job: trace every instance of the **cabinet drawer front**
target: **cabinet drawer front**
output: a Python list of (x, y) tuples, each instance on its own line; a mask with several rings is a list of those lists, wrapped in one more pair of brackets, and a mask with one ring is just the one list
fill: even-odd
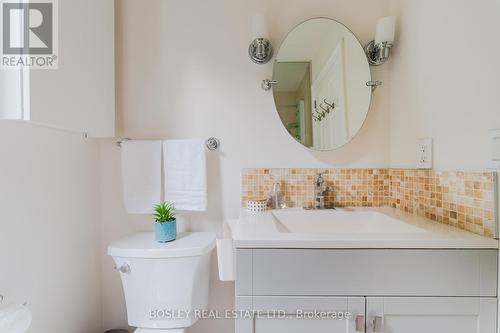
[[(237, 310), (251, 310), (260, 311), (261, 315), (250, 319), (237, 319), (235, 323), (236, 333), (274, 333), (278, 332), (297, 333), (313, 332), (318, 333), (354, 333), (360, 330), (356, 331), (356, 319), (360, 317), (364, 322), (365, 308), (365, 297), (295, 297), (291, 296), (279, 297), (273, 296), (269, 297), (265, 296), (261, 297), (236, 296), (236, 306)], [(345, 317), (338, 317), (334, 318), (330, 316), (324, 317), (317, 315), (301, 315), (304, 313), (314, 314), (314, 311), (324, 311), (329, 312), (344, 313)], [(364, 325), (360, 329), (364, 329)]]
[(493, 250), (398, 250), (391, 249), (371, 250), (280, 249), (253, 249), (252, 254), (252, 283), (247, 283), (252, 295), (338, 295), (356, 295), (373, 296), (378, 295), (401, 296), (496, 296), (497, 266), (497, 252)]

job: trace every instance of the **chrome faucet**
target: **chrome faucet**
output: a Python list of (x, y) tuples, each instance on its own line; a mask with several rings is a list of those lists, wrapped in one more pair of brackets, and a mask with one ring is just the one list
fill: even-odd
[(326, 193), (333, 192), (333, 190), (331, 187), (324, 185), (325, 181), (323, 177), (324, 172), (320, 172), (315, 178), (314, 182), (315, 188), (314, 209), (325, 209), (325, 205), (324, 198)]

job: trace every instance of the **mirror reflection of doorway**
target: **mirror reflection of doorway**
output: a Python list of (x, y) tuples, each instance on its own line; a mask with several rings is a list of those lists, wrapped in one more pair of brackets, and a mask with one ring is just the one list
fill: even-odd
[(287, 130), (296, 140), (307, 146), (312, 146), (313, 142), (312, 127), (312, 109), (311, 86), (311, 66), (310, 62), (276, 62), (273, 78), (279, 83), (273, 89), (277, 110), (281, 119)]

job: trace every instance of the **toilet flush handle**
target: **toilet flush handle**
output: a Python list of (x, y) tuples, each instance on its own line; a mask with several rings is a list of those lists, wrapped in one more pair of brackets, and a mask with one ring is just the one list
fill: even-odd
[(120, 265), (119, 267), (116, 266), (113, 268), (124, 274), (130, 273), (130, 267), (129, 265), (125, 263), (125, 264)]

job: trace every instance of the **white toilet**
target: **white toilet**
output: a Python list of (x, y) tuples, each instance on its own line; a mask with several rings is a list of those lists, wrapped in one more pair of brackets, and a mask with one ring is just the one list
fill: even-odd
[(208, 232), (178, 233), (177, 240), (167, 243), (156, 243), (153, 232), (140, 232), (114, 242), (108, 248), (108, 255), (112, 256), (120, 273), (124, 291), (129, 325), (137, 327), (136, 333), (182, 333), (198, 319), (194, 312), (200, 310), (205, 310), (208, 303), (208, 293), (211, 253), (215, 246), (215, 234)]

